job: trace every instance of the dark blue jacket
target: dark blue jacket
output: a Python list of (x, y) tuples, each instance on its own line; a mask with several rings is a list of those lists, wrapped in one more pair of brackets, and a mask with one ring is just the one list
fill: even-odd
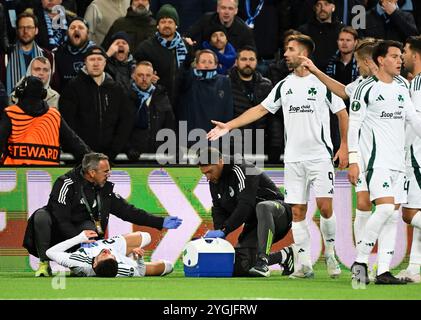
[(199, 79), (193, 72), (193, 68), (185, 72), (181, 85), (179, 105), (178, 112), (179, 120), (186, 120), (189, 131), (193, 129), (199, 128), (208, 132), (214, 127), (210, 120), (215, 120), (223, 122), (227, 122), (233, 118), (233, 100), (230, 79), (226, 76), (217, 74), (216, 76), (210, 79)]

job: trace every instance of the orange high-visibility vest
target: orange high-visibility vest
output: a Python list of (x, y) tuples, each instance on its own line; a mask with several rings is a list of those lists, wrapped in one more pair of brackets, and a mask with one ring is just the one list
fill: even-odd
[(61, 116), (57, 109), (53, 108), (49, 108), (47, 112), (41, 116), (33, 117), (27, 114), (17, 105), (13, 105), (5, 108), (6, 115), (10, 118), (12, 125), (12, 131), (9, 137), (6, 151), (1, 162), (5, 165), (58, 165), (60, 152), (59, 133), (61, 122)]

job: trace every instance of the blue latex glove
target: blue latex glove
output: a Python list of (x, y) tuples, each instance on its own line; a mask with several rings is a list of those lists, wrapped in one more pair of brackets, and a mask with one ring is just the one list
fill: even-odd
[(225, 238), (225, 233), (221, 230), (210, 230), (205, 234), (204, 238)]
[(182, 219), (181, 219), (176, 216), (169, 216), (164, 218), (163, 227), (169, 229), (176, 229), (181, 225), (182, 221)]

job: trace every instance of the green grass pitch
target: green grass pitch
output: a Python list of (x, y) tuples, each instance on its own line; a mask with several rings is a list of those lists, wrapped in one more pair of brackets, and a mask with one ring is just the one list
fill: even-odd
[[(366, 288), (352, 289), (349, 270), (344, 268), (340, 279), (329, 279), (323, 262), (318, 262), (315, 266), (315, 279), (290, 279), (280, 276), (279, 271), (272, 271), (271, 277), (267, 278), (193, 278), (185, 277), (183, 272), (179, 265), (176, 271), (165, 277), (125, 278), (108, 279), (100, 278), (80, 278), (66, 277), (64, 281), (58, 283), (58, 278), (34, 278), (33, 272), (0, 272), (0, 299), (134, 299), (157, 300), (233, 300), (244, 299), (248, 300), (261, 299), (313, 299), (358, 300), (375, 299), (384, 300), (421, 299), (421, 284), (409, 284), (401, 286), (384, 286), (369, 284)], [(63, 289), (53, 289), (53, 286), (64, 287)], [(395, 274), (400, 270), (392, 270)]]

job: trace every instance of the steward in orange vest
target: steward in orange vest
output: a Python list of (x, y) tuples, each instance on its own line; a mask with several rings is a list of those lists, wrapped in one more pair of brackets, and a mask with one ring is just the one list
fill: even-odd
[(90, 149), (67, 124), (62, 118), (59, 111), (55, 108), (51, 108), (42, 100), (45, 98), (46, 92), (40, 79), (32, 76), (27, 76), (16, 89), (16, 94), (19, 99), (18, 104), (9, 106), (5, 109), (0, 121), (0, 164), (7, 165), (58, 165), (60, 160), (60, 148), (61, 144), (66, 145), (68, 149), (72, 151), (76, 159), (81, 159), (85, 153), (89, 153)]

